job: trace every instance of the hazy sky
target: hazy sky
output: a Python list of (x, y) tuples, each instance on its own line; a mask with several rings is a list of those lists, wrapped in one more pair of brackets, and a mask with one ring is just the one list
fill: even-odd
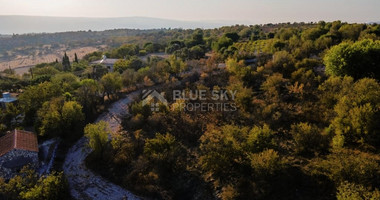
[(91, 17), (117, 17), (140, 16), (184, 20), (226, 20), (238, 23), (255, 23), (304, 21), (304, 22), (324, 20), (329, 21), (338, 19), (350, 22), (367, 22), (380, 21), (380, 0), (0, 0), (0, 15), (27, 15), (50, 16)]

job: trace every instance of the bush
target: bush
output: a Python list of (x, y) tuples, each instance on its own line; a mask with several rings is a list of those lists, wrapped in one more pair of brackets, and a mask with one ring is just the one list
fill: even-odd
[(374, 185), (375, 186), (380, 184), (380, 166), (379, 164), (380, 160), (379, 156), (352, 150), (341, 149), (328, 156), (324, 160), (317, 159), (309, 164), (312, 170), (312, 174), (317, 174), (326, 176), (337, 184), (339, 184), (345, 181), (349, 181), (349, 182), (363, 185), (368, 186)]
[(3, 178), (0, 177), (0, 199), (15, 200), (39, 200), (43, 199), (52, 200), (60, 200), (69, 199), (69, 195), (68, 184), (63, 172), (58, 173), (53, 171), (51, 174), (39, 177), (37, 173), (33, 170), (29, 169), (28, 167), (24, 167), (23, 169), (7, 182), (5, 182)]
[(108, 139), (110, 134), (111, 134), (111, 131), (107, 122), (103, 121), (101, 121), (95, 124), (87, 124), (84, 130), (85, 135), (89, 140), (89, 145), (90, 147), (94, 152), (95, 157), (100, 157), (104, 152), (108, 143)]
[(253, 173), (254, 177), (264, 177), (272, 175), (280, 171), (285, 167), (284, 163), (280, 157), (277, 152), (272, 149), (270, 149), (260, 153), (252, 154), (249, 157), (249, 158), (251, 162), (251, 166)]
[(202, 154), (199, 159), (199, 162), (202, 168), (206, 171), (216, 175), (217, 177), (226, 178), (234, 172), (239, 167), (239, 163), (241, 160), (247, 158), (243, 151), (245, 147), (246, 139), (249, 131), (248, 127), (241, 128), (237, 126), (227, 125), (220, 128), (217, 128), (213, 126), (208, 127), (206, 132), (204, 134), (200, 139), (201, 140), (200, 149)]
[(376, 200), (380, 199), (380, 190), (376, 189), (372, 191), (371, 188), (368, 188), (361, 185), (353, 184), (355, 183), (343, 182), (337, 189), (337, 200)]
[(272, 148), (274, 145), (273, 139), (274, 135), (274, 132), (270, 129), (268, 125), (264, 125), (262, 128), (257, 126), (253, 127), (249, 133), (247, 140), (247, 144), (249, 149), (253, 152), (259, 152), (265, 150), (263, 149)]
[(321, 134), (321, 130), (315, 125), (306, 123), (298, 123), (300, 124), (295, 124), (291, 126), (291, 131), (290, 131), (293, 137), (295, 143), (295, 147), (294, 148), (296, 153), (299, 154), (303, 154), (320, 153), (326, 151), (328, 147), (329, 143), (327, 137)]
[(175, 158), (177, 153), (178, 153), (179, 145), (176, 140), (175, 137), (167, 133), (167, 134), (164, 135), (160, 134), (156, 134), (155, 138), (146, 140), (144, 148), (144, 153), (147, 157), (155, 160), (164, 161), (169, 161), (169, 159), (171, 159)]

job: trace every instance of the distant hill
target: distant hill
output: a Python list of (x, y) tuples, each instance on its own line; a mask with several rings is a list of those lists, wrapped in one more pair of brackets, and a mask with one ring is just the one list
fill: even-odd
[(99, 31), (103, 30), (124, 28), (135, 29), (144, 29), (167, 28), (214, 28), (226, 25), (232, 25), (225, 22), (190, 21), (181, 21), (164, 19), (143, 17), (133, 17), (111, 18), (92, 18), (70, 17), (55, 17), (33, 16), (0, 16), (0, 34), (9, 34), (40, 33), (44, 32), (48, 33), (57, 32), (87, 30), (94, 30)]

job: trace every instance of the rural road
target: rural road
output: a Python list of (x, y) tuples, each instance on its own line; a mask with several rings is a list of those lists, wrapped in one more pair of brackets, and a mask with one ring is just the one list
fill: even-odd
[[(64, 172), (68, 180), (71, 194), (75, 199), (94, 200), (121, 200), (128, 199), (128, 200), (141, 199), (128, 191), (96, 174), (86, 167), (85, 162), (86, 157), (93, 151), (87, 146), (88, 142), (87, 137), (82, 137), (68, 151), (63, 167)], [(120, 127), (121, 117), (127, 113), (128, 104), (133, 101), (134, 97), (138, 96), (142, 91), (138, 90), (129, 94), (120, 100), (114, 103), (109, 107), (108, 111), (99, 116), (96, 122), (101, 121), (106, 121), (114, 133), (118, 131)]]

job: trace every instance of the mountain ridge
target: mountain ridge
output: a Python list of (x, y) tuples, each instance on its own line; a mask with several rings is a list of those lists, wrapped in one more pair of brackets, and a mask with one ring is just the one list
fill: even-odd
[(5, 15), (0, 15), (0, 34), (6, 35), (7, 34), (45, 33), (49, 33), (73, 31), (88, 31), (86, 30), (100, 31), (112, 29), (148, 29), (171, 28), (182, 28), (186, 29), (195, 28), (216, 28), (221, 26), (235, 24), (231, 22), (205, 21), (184, 21), (178, 20), (136, 16), (134, 17), (120, 17), (108, 18), (86, 17), (64, 17), (42, 16)]

